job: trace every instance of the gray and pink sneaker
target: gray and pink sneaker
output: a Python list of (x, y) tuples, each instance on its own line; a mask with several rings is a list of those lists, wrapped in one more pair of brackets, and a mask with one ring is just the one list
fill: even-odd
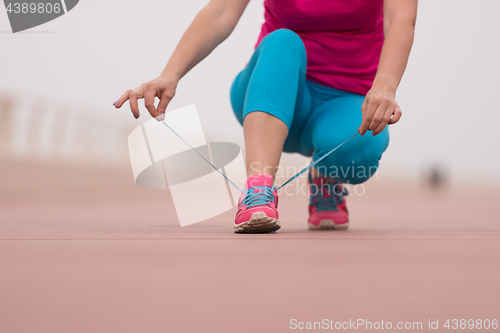
[(263, 233), (272, 232), (280, 229), (280, 223), (278, 219), (278, 213), (277, 208), (278, 200), (277, 191), (273, 184), (273, 180), (270, 175), (255, 175), (251, 177), (246, 181), (244, 189), (240, 197), (238, 205), (239, 208), (235, 218), (234, 229), (236, 233)]
[(347, 229), (349, 225), (348, 212), (346, 205), (345, 197), (348, 193), (344, 186), (339, 182), (332, 179), (324, 178), (312, 178), (309, 174), (309, 189), (310, 193), (309, 216), (308, 226), (309, 230)]

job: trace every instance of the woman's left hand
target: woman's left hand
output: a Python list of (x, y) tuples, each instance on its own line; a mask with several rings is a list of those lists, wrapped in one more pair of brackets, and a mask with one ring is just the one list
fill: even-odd
[(402, 113), (400, 108), (395, 100), (395, 93), (393, 90), (380, 86), (376, 86), (374, 85), (367, 94), (361, 108), (362, 114), (362, 123), (358, 130), (361, 135), (364, 135), (368, 130), (372, 131), (372, 135), (374, 136), (382, 132), (386, 125), (396, 123), (400, 120)]

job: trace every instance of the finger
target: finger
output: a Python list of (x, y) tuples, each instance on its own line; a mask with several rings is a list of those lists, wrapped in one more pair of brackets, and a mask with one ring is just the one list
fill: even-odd
[(384, 116), (388, 106), (387, 104), (379, 104), (372, 118), (371, 122), (368, 127), (368, 129), (372, 131), (376, 129), (380, 124), (383, 119)]
[(362, 123), (358, 130), (359, 133), (363, 136), (366, 132), (371, 122), (376, 109), (378, 105), (378, 101), (373, 99), (369, 101), (365, 101), (362, 107), (363, 114), (363, 118)]
[(145, 106), (147, 110), (148, 110), (152, 117), (157, 117), (159, 114), (154, 104), (155, 100), (156, 93), (156, 89), (151, 87), (146, 87), (144, 96), (145, 102)]
[(399, 106), (396, 106), (394, 113), (392, 117), (389, 122), (390, 125), (399, 122), (399, 121), (402, 116), (402, 112)]
[(140, 114), (138, 106), (138, 99), (143, 98), (144, 96), (142, 87), (139, 87), (130, 93), (129, 98), (130, 107), (133, 114), (136, 119), (139, 118)]
[(157, 110), (161, 115), (165, 114), (166, 109), (168, 105), (173, 97), (172, 95), (166, 92), (164, 92), (160, 99)]
[(389, 106), (386, 110), (381, 122), (380, 123), (372, 132), (372, 135), (375, 136), (382, 132), (390, 120), (392, 115), (393, 115), (394, 109), (394, 107), (393, 106)]
[(135, 90), (133, 89), (129, 89), (114, 103), (112, 104), (117, 108), (121, 108), (121, 107), (129, 98), (129, 94)]
[(363, 136), (365, 133), (367, 129), (367, 128), (365, 125), (364, 120), (366, 117), (366, 111), (368, 106), (368, 102), (366, 97), (361, 107), (362, 117), (362, 122), (359, 128), (358, 127), (358, 132)]

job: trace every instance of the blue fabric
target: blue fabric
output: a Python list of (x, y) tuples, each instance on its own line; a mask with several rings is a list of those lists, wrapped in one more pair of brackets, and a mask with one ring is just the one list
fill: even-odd
[[(364, 96), (323, 86), (306, 79), (307, 60), (305, 47), (298, 35), (288, 29), (279, 29), (267, 35), (261, 42), (255, 51), (245, 69), (239, 73), (232, 84), (230, 97), (233, 110), (238, 120), (242, 125), (245, 116), (251, 112), (260, 111), (268, 113), (282, 120), (290, 130), (284, 145), (284, 151), (310, 156), (317, 160), (357, 132), (362, 120), (361, 106), (364, 100)], [(366, 181), (375, 173), (379, 165), (379, 161), (389, 142), (389, 133), (387, 127), (378, 135), (373, 137), (369, 131), (363, 136), (358, 135), (319, 163), (315, 168), (323, 175), (344, 183), (358, 184)]]
[(335, 181), (327, 181), (320, 185), (314, 184), (310, 175), (309, 176), (309, 182), (311, 185), (310, 195), (310, 199), (309, 204), (316, 207), (316, 211), (338, 211), (338, 205), (344, 201), (344, 196), (349, 195), (348, 190), (339, 183)]
[(255, 186), (245, 190), (245, 195), (242, 204), (248, 208), (256, 206), (266, 205), (271, 202), (275, 204), (274, 193), (275, 187), (259, 186)]

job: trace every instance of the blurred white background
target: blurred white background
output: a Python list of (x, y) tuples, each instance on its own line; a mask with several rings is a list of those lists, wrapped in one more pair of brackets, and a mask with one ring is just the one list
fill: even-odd
[[(83, 127), (78, 140), (95, 141), (92, 153), (96, 160), (106, 164), (111, 161), (128, 166), (126, 151), (126, 137), (131, 129), (150, 118), (144, 108), (137, 122), (126, 107), (116, 111), (112, 104), (123, 92), (157, 76), (163, 68), (181, 36), (196, 14), (209, 1), (154, 1), (82, 0), (71, 12), (53, 21), (24, 32), (12, 34), (6, 12), (0, 8), (0, 100), (12, 110), (10, 119), (0, 119), (3, 123), (0, 129), (9, 136), (11, 148), (19, 155), (37, 154), (44, 158), (51, 158), (51, 142), (65, 142), (64, 136), (70, 126)], [(420, 0), (414, 46), (407, 70), (396, 96), (404, 114), (401, 123), (391, 127), (391, 143), (381, 162), (380, 175), (416, 181), (422, 178), (424, 172), (434, 165), (449, 173), (450, 185), (471, 184), (500, 186), (500, 156), (498, 152), (500, 113), (497, 95), (500, 90), (500, 45), (498, 41), (500, 0), (467, 1), (463, 0)], [(169, 110), (196, 103), (208, 141), (228, 141), (243, 145), (242, 129), (233, 115), (229, 100), (229, 87), (236, 74), (244, 67), (252, 53), (263, 21), (263, 0), (252, 0), (233, 34), (204, 61), (181, 81)], [(67, 160), (78, 154), (78, 141), (57, 146)], [(37, 149), (33, 152), (26, 148), (27, 132), (36, 129)], [(284, 163), (306, 162), (302, 157), (284, 157)], [(62, 119), (63, 123), (58, 130), (54, 123)], [(21, 126), (29, 120), (30, 127)], [(7, 128), (7, 123), (18, 125)]]

